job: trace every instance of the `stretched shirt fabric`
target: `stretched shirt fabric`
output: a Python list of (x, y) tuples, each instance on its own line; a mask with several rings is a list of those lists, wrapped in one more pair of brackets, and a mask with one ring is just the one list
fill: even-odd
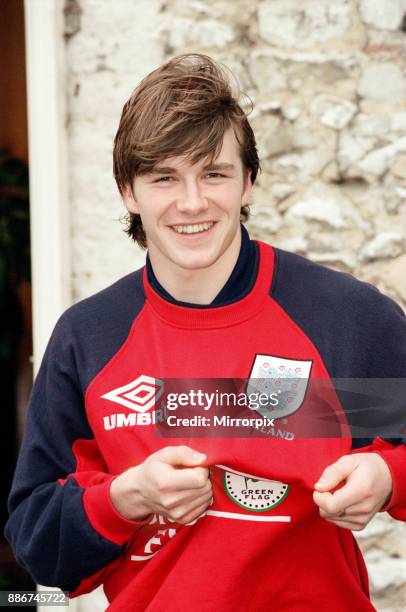
[[(88, 592), (103, 583), (111, 610), (184, 610), (192, 606), (197, 612), (263, 610), (313, 611), (316, 605), (334, 612), (374, 610), (369, 598), (367, 572), (353, 534), (322, 519), (311, 497), (314, 485), (324, 468), (348, 452), (378, 452), (388, 464), (393, 478), (393, 494), (385, 509), (398, 519), (406, 521), (406, 446), (379, 439), (366, 440), (361, 448), (351, 441), (350, 428), (343, 424), (340, 437), (305, 439), (279, 436), (168, 438), (156, 434), (160, 411), (153, 401), (139, 409), (140, 385), (159, 379), (180, 378), (206, 379), (213, 378), (246, 379), (269, 366), (307, 368), (308, 379), (406, 377), (406, 320), (398, 306), (371, 286), (261, 242), (254, 242), (257, 259), (246, 292), (227, 304), (197, 308), (166, 299), (151, 285), (145, 268), (128, 275), (101, 292), (72, 306), (60, 318), (49, 341), (31, 396), (26, 430), (9, 502), (10, 518), (5, 532), (19, 562), (27, 568), (37, 582), (69, 591), (72, 597)], [(190, 525), (182, 525), (155, 514), (142, 521), (127, 520), (114, 508), (108, 491), (113, 478), (162, 447), (184, 443), (207, 454), (206, 465), (210, 466), (214, 500), (207, 513)], [(305, 402), (296, 414), (307, 416)], [(336, 396), (337, 415), (342, 408)]]

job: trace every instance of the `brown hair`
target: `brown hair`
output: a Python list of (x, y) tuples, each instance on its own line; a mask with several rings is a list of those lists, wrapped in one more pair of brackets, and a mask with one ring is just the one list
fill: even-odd
[[(118, 130), (114, 140), (113, 163), (114, 176), (120, 193), (133, 183), (134, 177), (150, 171), (160, 160), (174, 156), (185, 155), (193, 164), (207, 157), (211, 162), (219, 154), (225, 132), (229, 127), (233, 127), (241, 152), (241, 158), (244, 168), (251, 171), (251, 181), (254, 182), (260, 167), (254, 134), (245, 113), (238, 102), (238, 94), (234, 96), (225, 68), (204, 54), (185, 54), (176, 57), (159, 67), (144, 78), (124, 105)], [(146, 238), (140, 216), (128, 212), (126, 233), (142, 247), (146, 247)], [(241, 209), (241, 218), (245, 221), (249, 215), (249, 207), (244, 205)]]

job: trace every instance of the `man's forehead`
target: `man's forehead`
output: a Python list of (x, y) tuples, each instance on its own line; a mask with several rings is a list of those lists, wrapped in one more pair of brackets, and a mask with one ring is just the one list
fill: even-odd
[(194, 164), (187, 159), (182, 162), (184, 163), (177, 163), (177, 158), (169, 158), (163, 162), (159, 162), (152, 168), (151, 172), (162, 174), (165, 173), (171, 173), (184, 168), (196, 166), (197, 168), (205, 170), (236, 170), (236, 165), (230, 162), (223, 162), (216, 160), (212, 162), (206, 158), (206, 159)]
[(152, 170), (154, 172), (165, 170), (175, 170), (183, 168), (188, 168), (194, 166), (205, 169), (207, 168), (226, 169), (235, 169), (240, 159), (240, 155), (239, 146), (232, 129), (228, 129), (225, 134), (222, 143), (221, 148), (215, 157), (207, 155), (197, 161), (193, 161), (193, 151), (177, 156), (173, 156), (157, 161)]

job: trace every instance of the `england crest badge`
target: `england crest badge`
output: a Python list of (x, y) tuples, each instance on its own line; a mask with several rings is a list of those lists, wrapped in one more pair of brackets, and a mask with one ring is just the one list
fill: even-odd
[(304, 360), (290, 359), (271, 355), (257, 354), (254, 361), (247, 384), (246, 392), (251, 407), (265, 417), (276, 419), (284, 418), (296, 412), (303, 404), (308, 386), (313, 360)]

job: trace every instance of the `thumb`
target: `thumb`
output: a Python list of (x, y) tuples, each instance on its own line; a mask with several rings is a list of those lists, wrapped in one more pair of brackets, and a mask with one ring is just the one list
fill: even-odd
[(165, 447), (154, 454), (156, 459), (172, 466), (186, 466), (193, 467), (202, 464), (206, 459), (206, 455), (195, 450), (190, 447), (183, 445), (178, 446), (171, 446)]
[(345, 455), (337, 461), (326, 468), (319, 479), (315, 484), (316, 490), (321, 492), (330, 491), (339, 485), (342, 481), (346, 480), (353, 470), (357, 467), (358, 463), (354, 455)]

